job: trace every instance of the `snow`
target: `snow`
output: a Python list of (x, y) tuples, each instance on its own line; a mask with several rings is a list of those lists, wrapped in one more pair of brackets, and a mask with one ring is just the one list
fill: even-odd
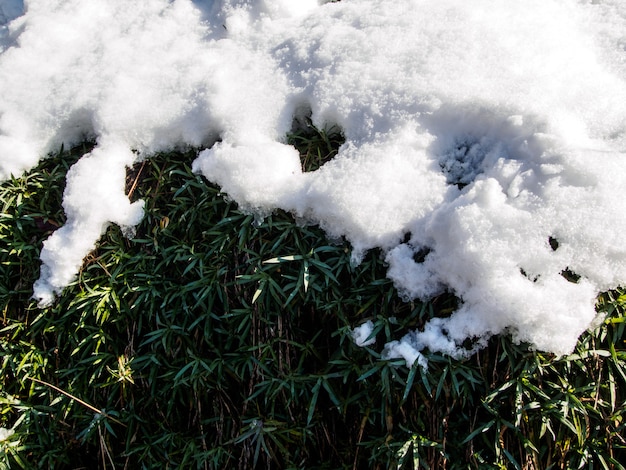
[(353, 328), (352, 333), (353, 339), (356, 345), (360, 347), (370, 346), (376, 343), (376, 337), (372, 334), (374, 329), (374, 323), (370, 320), (367, 321), (354, 329)]
[[(622, 0), (529, 0), (523, 3), (497, 0), (344, 0), (338, 3), (310, 0), (144, 0), (131, 3), (120, 0), (0, 0), (0, 180), (27, 171), (49, 152), (95, 137), (98, 146), (70, 169), (64, 199), (68, 222), (43, 245), (41, 277), (34, 287), (34, 297), (47, 306), (76, 275), (82, 261), (111, 222), (132, 229), (144, 213), (141, 201), (131, 204), (124, 193), (125, 168), (158, 151), (193, 146), (201, 149), (192, 168), (220, 187), (245, 210), (262, 216), (279, 207), (324, 228), (331, 240), (343, 236), (351, 243), (356, 264), (375, 246), (384, 251), (390, 276), (403, 299), (427, 299), (448, 290), (461, 298), (459, 310), (385, 346), (384, 355), (424, 365), (424, 349), (465, 357), (484, 345), (489, 336), (506, 333), (541, 350), (566, 355), (595, 317), (595, 295), (626, 283), (626, 208), (622, 202), (626, 179), (626, 6)], [(347, 139), (336, 157), (315, 172), (302, 173), (296, 150), (284, 142), (295, 118), (308, 114), (318, 128), (338, 126)]]
[(120, 143), (103, 145), (102, 141), (97, 149), (81, 158), (67, 173), (67, 186), (64, 194), (63, 207), (67, 217), (66, 223), (49, 237), (41, 254), (42, 265), (40, 279), (34, 284), (34, 296), (45, 304), (51, 303), (54, 299), (52, 293), (69, 284), (81, 267), (84, 256), (95, 248), (95, 243), (104, 232), (110, 221), (124, 227), (133, 227), (139, 223), (143, 216), (143, 201), (130, 202), (125, 194), (126, 166), (133, 164), (134, 156), (128, 147)]
[(1, 427), (0, 428), (0, 443), (6, 440), (12, 435), (14, 434), (14, 430)]

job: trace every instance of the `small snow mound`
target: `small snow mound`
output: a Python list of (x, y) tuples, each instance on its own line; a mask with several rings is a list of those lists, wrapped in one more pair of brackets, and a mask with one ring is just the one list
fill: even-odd
[(352, 336), (354, 341), (356, 345), (360, 347), (364, 347), (372, 345), (376, 343), (376, 338), (373, 334), (374, 325), (372, 321), (368, 319), (368, 321), (357, 327), (352, 330)]

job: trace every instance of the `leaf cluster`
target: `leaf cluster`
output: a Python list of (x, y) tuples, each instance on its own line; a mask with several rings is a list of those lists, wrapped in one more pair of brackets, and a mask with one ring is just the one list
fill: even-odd
[[(296, 223), (290, 215), (277, 212), (261, 220), (242, 211), (189, 168), (195, 152), (160, 153), (129, 170), (128, 193), (146, 200), (146, 216), (131, 239), (112, 225), (73, 282), (52, 307), (39, 310), (30, 298), (43, 240), (64, 220), (60, 202), (66, 171), (85, 149), (52, 155), (30, 173), (1, 184), (0, 198), (0, 426), (14, 432), (0, 441), (0, 468), (446, 468), (623, 468), (626, 403), (625, 296), (623, 290), (602, 295), (598, 305), (608, 318), (598, 329), (583, 336), (574, 355), (558, 359), (512, 343), (508, 337), (493, 338), (485, 349), (463, 362), (427, 352), (428, 371), (380, 358), (381, 345), (423, 325), (430, 318), (449, 314), (457, 300), (448, 294), (424, 303), (402, 303), (386, 274), (381, 255), (372, 251), (358, 267), (350, 265), (350, 248), (345, 242), (329, 243), (321, 229)], [(361, 349), (352, 342), (351, 329), (368, 319), (373, 321), (377, 345)], [(316, 145), (321, 155), (329, 147), (327, 134)], [(311, 134), (301, 137), (308, 147), (318, 138)]]

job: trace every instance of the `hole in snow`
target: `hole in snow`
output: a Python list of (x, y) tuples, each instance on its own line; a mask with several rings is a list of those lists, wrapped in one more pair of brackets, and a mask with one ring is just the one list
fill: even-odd
[(577, 284), (580, 280), (581, 276), (577, 274), (568, 268), (567, 268), (561, 272), (561, 276), (563, 276), (569, 282)]
[(446, 291), (430, 300), (430, 305), (432, 306), (432, 310), (430, 313), (430, 318), (446, 318), (451, 316), (462, 304), (462, 300), (451, 292), (446, 290)]
[(559, 243), (557, 239), (552, 237), (549, 237), (548, 242), (553, 251), (556, 251), (559, 247)]
[(337, 155), (339, 148), (346, 141), (340, 126), (333, 124), (327, 124), (321, 130), (314, 126), (311, 119), (311, 112), (308, 108), (305, 112), (298, 113), (294, 118), (291, 131), (287, 136), (287, 143), (294, 146), (298, 151), (300, 155), (301, 165), (304, 172), (314, 171), (318, 169)]
[(414, 262), (420, 264), (424, 262), (426, 257), (431, 251), (429, 248), (425, 247), (420, 249), (415, 252), (414, 251), (413, 258)]
[(479, 140), (469, 138), (456, 143), (453, 148), (441, 155), (439, 160), (439, 164), (447, 179), (447, 183), (456, 185), (460, 190), (472, 182), (478, 174), (483, 173), (482, 164), (486, 153), (484, 147)]
[(450, 185), (455, 185), (460, 189), (470, 184), (483, 173), (489, 173), (499, 161), (515, 160), (520, 163), (537, 158), (542, 154), (543, 148), (537, 134), (543, 130), (544, 126), (532, 117), (519, 115), (513, 110), (505, 110), (495, 111), (468, 105), (444, 106), (432, 114), (423, 116), (421, 124), (435, 139), (429, 151), (435, 158)]

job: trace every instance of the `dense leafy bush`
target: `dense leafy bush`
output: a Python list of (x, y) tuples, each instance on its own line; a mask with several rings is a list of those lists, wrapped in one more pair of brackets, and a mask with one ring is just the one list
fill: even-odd
[[(76, 279), (51, 308), (39, 309), (30, 298), (39, 267), (38, 256), (43, 240), (64, 220), (60, 200), (69, 164), (88, 149), (82, 148), (52, 156), (30, 173), (3, 183), (0, 190), (0, 351), (1, 357), (0, 426), (15, 431), (0, 441), (0, 468), (535, 468), (625, 468), (626, 371), (625, 296), (623, 290), (602, 295), (597, 306), (608, 318), (594, 331), (582, 336), (575, 354), (559, 359), (512, 343), (508, 337), (494, 338), (486, 349), (463, 362), (430, 353), (428, 370), (380, 359), (382, 344), (453, 310), (457, 301), (449, 294), (423, 304), (402, 302), (388, 279), (379, 253), (371, 252), (360, 266), (350, 266), (350, 247), (340, 241), (330, 243), (319, 228), (298, 223), (287, 214), (275, 213), (261, 221), (243, 212), (190, 169), (191, 151), (157, 155), (129, 171), (128, 190), (132, 198), (146, 199), (146, 217), (129, 238), (117, 227), (110, 227)], [(303, 130), (291, 139), (302, 151), (306, 167), (318, 167), (341, 140), (338, 135)], [(352, 342), (351, 329), (366, 320), (374, 321), (377, 345), (361, 349)]]

